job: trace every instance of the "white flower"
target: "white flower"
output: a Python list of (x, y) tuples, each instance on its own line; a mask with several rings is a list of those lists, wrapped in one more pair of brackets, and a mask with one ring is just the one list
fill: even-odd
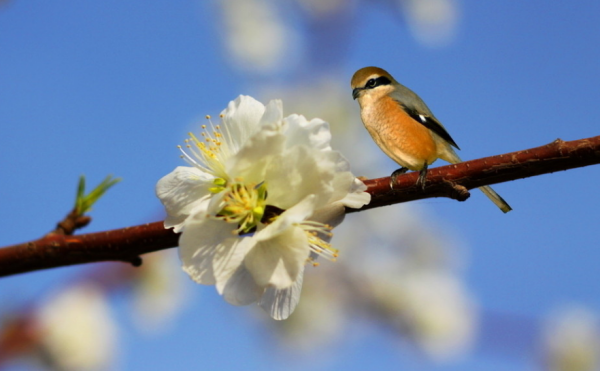
[(109, 369), (115, 349), (116, 327), (105, 298), (101, 290), (92, 284), (79, 284), (64, 291), (51, 298), (40, 310), (37, 316), (38, 325), (40, 329), (43, 357), (53, 369), (66, 371), (93, 370)]
[(155, 332), (164, 328), (184, 304), (184, 290), (182, 277), (177, 274), (178, 268), (175, 262), (178, 258), (171, 251), (163, 250), (144, 256), (144, 264), (137, 269), (132, 291), (133, 319), (140, 329), (148, 333)]
[(239, 96), (221, 115), (222, 123), (203, 133), (202, 141), (192, 134), (183, 156), (193, 167), (179, 167), (158, 182), (156, 192), (167, 211), (165, 227), (180, 233), (180, 257), (185, 271), (198, 283), (215, 286), (230, 304), (246, 305), (257, 301), (274, 319), (286, 319), (298, 303), (305, 263), (319, 255), (335, 261), (338, 252), (329, 243), (332, 228), (343, 220), (344, 207), (360, 207), (370, 201), (365, 186), (349, 172), (349, 165), (339, 152), (331, 150), (328, 124), (320, 119), (306, 120), (303, 116), (293, 115), (283, 118), (281, 101), (271, 101), (266, 107), (251, 97)]
[(280, 5), (278, 1), (253, 0), (223, 0), (215, 3), (221, 7), (223, 34), (225, 36), (224, 45), (232, 57), (227, 59), (234, 63), (236, 67), (246, 72), (268, 74), (290, 68), (290, 65), (298, 65), (300, 56), (298, 43), (299, 39), (293, 27), (281, 17)]
[(555, 313), (546, 321), (543, 333), (545, 369), (556, 371), (589, 371), (598, 370), (600, 363), (600, 331), (598, 317), (587, 308), (579, 306), (572, 306)]
[(458, 26), (461, 16), (460, 5), (458, 1), (454, 0), (403, 0), (398, 2), (398, 6), (404, 10), (407, 17), (406, 21), (409, 29), (417, 41), (427, 46), (434, 47), (446, 46), (456, 39)]
[(458, 279), (450, 273), (439, 271), (417, 270), (413, 272), (405, 272), (401, 277), (393, 276), (386, 280), (387, 272), (382, 272), (382, 278), (374, 278), (370, 283), (371, 291), (382, 313), (407, 335), (418, 348), (434, 359), (441, 361), (449, 360), (465, 352), (473, 343), (476, 330), (475, 326), (477, 314), (476, 308)]
[(428, 355), (439, 360), (446, 360), (465, 352), (473, 343), (475, 334), (477, 313), (474, 306), (460, 281), (451, 274), (436, 272), (409, 274), (403, 286), (404, 291), (400, 293), (403, 303), (401, 310), (402, 316), (411, 329), (414, 339)]

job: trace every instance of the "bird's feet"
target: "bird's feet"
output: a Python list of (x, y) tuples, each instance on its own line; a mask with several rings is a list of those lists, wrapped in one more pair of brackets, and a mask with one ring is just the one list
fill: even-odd
[(396, 170), (391, 174), (390, 179), (391, 177), (390, 184), (390, 188), (393, 189), (393, 186), (397, 184), (397, 177), (407, 172), (409, 169), (405, 167), (403, 167), (401, 168)]
[(424, 191), (425, 187), (426, 179), (428, 167), (427, 163), (425, 163), (423, 168), (420, 170), (418, 179), (416, 183), (416, 185), (421, 187)]

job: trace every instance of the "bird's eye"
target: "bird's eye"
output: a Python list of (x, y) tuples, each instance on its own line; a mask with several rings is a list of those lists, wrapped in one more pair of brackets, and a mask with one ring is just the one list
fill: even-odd
[(372, 89), (378, 87), (378, 86), (387, 85), (391, 84), (391, 80), (385, 76), (380, 76), (378, 77), (369, 79), (365, 85), (365, 89)]

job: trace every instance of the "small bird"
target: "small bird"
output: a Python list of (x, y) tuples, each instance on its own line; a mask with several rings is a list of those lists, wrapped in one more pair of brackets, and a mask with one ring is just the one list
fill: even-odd
[[(386, 71), (377, 67), (366, 67), (359, 70), (353, 75), (351, 82), (353, 98), (358, 100), (361, 111), (361, 118), (366, 128), (376, 143), (383, 151), (387, 155), (402, 167), (392, 173), (392, 180), (395, 184), (397, 176), (409, 170), (414, 170), (420, 172), (417, 184), (424, 188), (428, 166), (439, 158), (454, 164), (462, 161), (452, 147), (459, 149), (456, 143), (418, 95), (408, 88), (399, 83)], [(491, 201), (505, 213), (513, 209), (490, 186), (484, 186), (479, 188)]]

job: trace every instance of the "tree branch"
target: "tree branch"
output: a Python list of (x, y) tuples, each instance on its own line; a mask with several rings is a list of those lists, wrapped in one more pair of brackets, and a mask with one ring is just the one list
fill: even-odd
[(347, 209), (348, 213), (399, 203), (437, 197), (446, 197), (463, 201), (469, 197), (464, 194), (462, 187), (468, 189), (561, 171), (600, 163), (600, 136), (567, 142), (558, 139), (551, 143), (540, 147), (494, 156), (469, 161), (457, 164), (429, 169), (425, 190), (417, 186), (418, 172), (413, 172), (397, 177), (397, 185), (391, 190), (389, 177), (374, 179), (365, 182), (372, 197), (371, 203), (360, 209)]
[[(469, 197), (468, 189), (564, 170), (587, 166), (600, 163), (600, 136), (567, 142), (559, 139), (547, 145), (526, 150), (469, 161), (463, 163), (429, 169), (425, 190), (415, 185), (419, 174), (415, 172), (398, 176), (394, 189), (390, 189), (390, 177), (367, 180), (365, 182), (372, 197), (371, 203), (360, 209), (347, 209), (347, 212), (355, 212), (393, 204), (435, 197), (446, 197), (463, 201)], [(52, 234), (31, 242), (0, 248), (0, 277), (43, 269), (85, 263), (105, 261), (121, 261), (128, 262), (136, 266), (141, 264), (141, 254), (178, 246), (178, 235), (171, 230), (164, 229), (162, 221), (143, 225), (102, 232), (71, 236)]]

